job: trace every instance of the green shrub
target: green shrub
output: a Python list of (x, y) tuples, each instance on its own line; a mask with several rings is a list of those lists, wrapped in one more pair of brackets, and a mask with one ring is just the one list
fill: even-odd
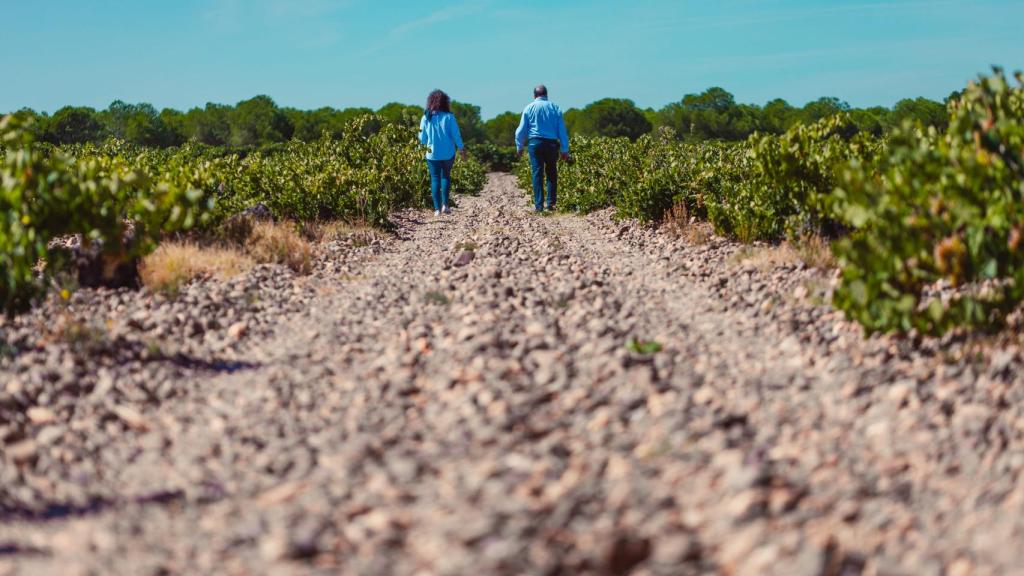
[[(102, 244), (105, 264), (132, 263), (153, 249), (163, 235), (199, 227), (211, 228), (258, 202), (268, 205), (278, 217), (302, 222), (340, 220), (386, 226), (390, 214), (397, 209), (429, 204), (429, 179), (414, 127), (382, 122), (371, 114), (351, 121), (339, 140), (326, 136), (313, 143), (288, 142), (242, 156), (192, 142), (179, 148), (150, 149), (112, 139), (100, 144), (79, 144), (60, 147), (36, 144), (24, 120), (6, 116), (0, 126), (3, 158), (0, 200), (3, 222), (0, 232), (0, 303), (7, 311), (23, 308), (46, 287), (47, 276), (33, 271), (42, 260), (47, 261), (46, 274), (60, 270), (60, 253), (46, 248), (53, 237), (81, 233), (85, 247)], [(456, 194), (477, 194), (486, 182), (486, 168), (474, 157), (456, 161), (453, 175)], [(123, 241), (129, 228), (133, 230), (130, 246)]]
[(488, 171), (509, 172), (513, 171), (517, 161), (516, 151), (514, 146), (499, 146), (489, 143), (481, 143), (477, 144), (472, 144), (468, 146), (470, 154), (486, 167)]
[[(0, 281), (0, 303), (8, 311), (24, 308), (44, 289), (48, 275), (60, 270), (60, 252), (48, 248), (49, 241), (58, 236), (80, 234), (84, 249), (96, 244), (102, 245), (104, 262), (112, 265), (133, 260), (153, 247), (163, 234), (189, 229), (206, 216), (210, 206), (204, 198), (203, 186), (212, 186), (214, 179), (204, 166), (169, 164), (157, 178), (131, 165), (121, 155), (101, 155), (74, 157), (58, 149), (34, 147), (32, 138), (21, 122), (9, 115), (0, 120), (0, 129), (4, 150), (3, 164), (0, 168), (0, 210), (4, 219), (0, 232), (0, 259), (4, 273)], [(133, 242), (128, 246), (124, 240), (129, 226), (134, 227)], [(43, 275), (34, 272), (41, 259), (47, 262)]]
[[(631, 175), (626, 167), (631, 163), (632, 145), (628, 139), (599, 137), (589, 138), (576, 136), (571, 139), (573, 162), (561, 162), (559, 167), (558, 188), (558, 207), (563, 211), (586, 213), (612, 205), (615, 198), (628, 183)], [(532, 185), (529, 155), (526, 151), (517, 165), (516, 172), (521, 188), (532, 196)]]
[[(702, 217), (706, 214), (706, 203), (721, 199), (721, 189), (725, 180), (735, 176), (735, 164), (739, 161), (741, 148), (733, 144), (713, 143), (688, 144), (677, 140), (671, 130), (663, 129), (656, 134), (643, 135), (634, 143), (625, 138), (575, 137), (571, 140), (572, 162), (559, 164), (558, 205), (564, 211), (585, 213), (614, 205), (618, 217), (652, 221), (660, 220), (670, 208), (679, 203), (684, 203), (691, 214)], [(532, 188), (529, 160), (525, 154), (515, 169), (521, 186), (530, 195)]]
[[(302, 222), (322, 220), (340, 220), (386, 226), (390, 214), (399, 208), (429, 205), (429, 179), (422, 150), (416, 138), (415, 128), (381, 121), (373, 116), (365, 116), (349, 122), (340, 140), (327, 136), (308, 144), (295, 141), (285, 144), (273, 154), (252, 153), (243, 160), (228, 163), (229, 173), (224, 184), (224, 192), (218, 197), (223, 215), (229, 215), (258, 202), (266, 203), (277, 216)], [(453, 191), (457, 194), (477, 194), (486, 183), (486, 168), (471, 157), (457, 160), (453, 172)], [(373, 131), (367, 127), (381, 123)]]
[(733, 235), (744, 241), (767, 240), (818, 235), (836, 235), (844, 228), (835, 211), (833, 192), (839, 170), (852, 160), (857, 159), (870, 169), (881, 147), (877, 140), (865, 133), (859, 133), (849, 115), (839, 114), (809, 125), (799, 124), (780, 136), (755, 134), (747, 142), (747, 156), (741, 160), (742, 170), (738, 177), (728, 179), (709, 210), (712, 222), (719, 232)]
[[(836, 243), (835, 250), (842, 269), (842, 280), (834, 299), (836, 305), (871, 331), (916, 329), (937, 334), (957, 326), (998, 327), (1007, 311), (1020, 303), (1024, 289), (1024, 91), (1020, 73), (1012, 86), (1001, 69), (969, 86), (959, 100), (950, 104), (951, 122), (945, 134), (908, 125), (894, 133), (880, 172), (856, 162), (845, 172), (838, 196), (843, 205), (844, 217), (855, 228), (852, 234)], [(948, 284), (956, 291), (943, 297), (936, 289)]]
[(474, 195), (478, 194), (484, 187), (487, 181), (487, 166), (472, 153), (464, 159), (460, 158), (456, 159), (452, 173), (452, 190), (454, 194)]

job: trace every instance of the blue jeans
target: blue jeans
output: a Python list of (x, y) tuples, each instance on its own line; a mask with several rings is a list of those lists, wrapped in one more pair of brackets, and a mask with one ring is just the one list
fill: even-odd
[(540, 211), (544, 206), (544, 191), (543, 182), (545, 175), (547, 180), (547, 205), (549, 209), (555, 207), (557, 196), (557, 165), (559, 158), (559, 144), (558, 140), (530, 139), (528, 146), (528, 150), (531, 166), (535, 210)]
[(451, 172), (454, 162), (454, 158), (446, 160), (426, 160), (431, 181), (431, 192), (432, 200), (435, 211), (439, 210), (444, 206), (449, 206), (449, 197), (451, 186)]

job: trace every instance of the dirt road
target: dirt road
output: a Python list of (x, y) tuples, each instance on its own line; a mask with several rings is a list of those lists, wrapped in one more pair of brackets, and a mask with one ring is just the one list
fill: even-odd
[[(768, 268), (745, 263), (724, 240), (692, 246), (671, 235), (611, 221), (608, 215), (535, 217), (511, 176), (493, 175), (482, 196), (462, 199), (454, 215), (438, 218), (416, 211), (398, 216), (398, 237), (366, 246), (329, 245), (312, 276), (296, 278), (283, 269), (263, 267), (233, 282), (198, 282), (175, 299), (134, 292), (79, 294), (59, 317), (50, 308), (0, 326), (6, 342), (0, 376), (0, 574), (324, 573), (383, 574), (1024, 574), (1024, 379), (1019, 348), (1005, 348), (977, 360), (952, 342), (867, 339), (819, 301), (830, 275), (790, 263)], [(61, 324), (61, 338), (36, 339)]]

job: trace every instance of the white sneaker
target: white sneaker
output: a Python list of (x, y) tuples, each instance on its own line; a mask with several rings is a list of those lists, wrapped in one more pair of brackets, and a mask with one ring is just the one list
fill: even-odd
[(435, 209), (434, 214), (435, 217), (439, 217), (441, 214), (442, 213), (438, 210), (436, 210)]
[(443, 206), (442, 210), (444, 214), (450, 214), (451, 212), (450, 208), (446, 205), (444, 206)]

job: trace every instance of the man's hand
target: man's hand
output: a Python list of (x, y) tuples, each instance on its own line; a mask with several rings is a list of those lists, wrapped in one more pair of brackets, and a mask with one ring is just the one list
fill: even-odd
[(463, 149), (459, 150), (459, 154), (462, 160), (466, 160), (468, 155), (467, 151), (464, 147)]
[(570, 156), (568, 152), (561, 152), (560, 155), (562, 160), (567, 162), (570, 160)]
[(524, 152), (525, 151), (521, 148), (517, 150), (517, 158), (522, 158)]

